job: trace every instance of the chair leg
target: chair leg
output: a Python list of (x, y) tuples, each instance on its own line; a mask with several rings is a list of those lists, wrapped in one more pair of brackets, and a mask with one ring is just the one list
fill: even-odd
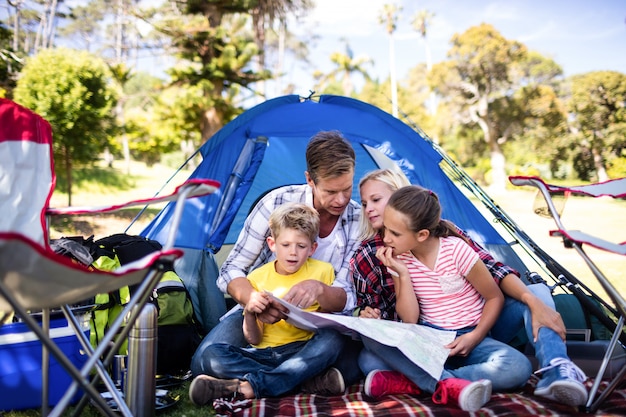
[(626, 375), (626, 367), (622, 368), (609, 384), (605, 390), (600, 395), (597, 399), (595, 398), (605, 372), (619, 339), (619, 337), (624, 328), (624, 318), (622, 315), (618, 321), (616, 328), (613, 334), (606, 352), (591, 389), (586, 406), (587, 412), (595, 413), (602, 401), (611, 394), (616, 387)]

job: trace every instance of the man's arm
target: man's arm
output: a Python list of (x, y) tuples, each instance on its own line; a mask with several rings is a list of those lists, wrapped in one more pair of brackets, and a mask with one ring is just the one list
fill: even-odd
[[(220, 273), (216, 282), (222, 292), (230, 294), (238, 303), (245, 305), (248, 299), (251, 288), (246, 279), (247, 274), (252, 270), (254, 266), (266, 263), (271, 254), (265, 240), (269, 234), (268, 219), (275, 206), (274, 198), (270, 193), (256, 205), (247, 218), (234, 246), (220, 269)], [(231, 286), (233, 280), (238, 281)]]
[(544, 303), (530, 291), (523, 281), (519, 277), (519, 273), (512, 268), (494, 259), (491, 254), (474, 241), (461, 229), (457, 228), (457, 231), (468, 239), (471, 247), (478, 253), (480, 258), (487, 267), (492, 276), (500, 286), (501, 291), (506, 295), (527, 305), (530, 310), (533, 330), (533, 337), (536, 341), (538, 331), (540, 327), (547, 327), (553, 330), (565, 340), (566, 329), (563, 321), (559, 313)]
[(552, 308), (548, 306), (532, 293), (520, 278), (513, 274), (509, 274), (505, 278), (501, 280), (500, 288), (503, 293), (527, 305), (530, 311), (532, 323), (534, 341), (536, 341), (538, 332), (540, 327), (546, 327), (555, 331), (564, 341), (566, 336), (566, 328), (560, 314)]

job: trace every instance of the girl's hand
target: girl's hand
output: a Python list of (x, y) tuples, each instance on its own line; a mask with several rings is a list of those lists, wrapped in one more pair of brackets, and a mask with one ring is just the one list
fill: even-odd
[(395, 278), (402, 276), (408, 277), (409, 273), (407, 268), (404, 263), (393, 256), (393, 248), (389, 247), (381, 247), (376, 251), (376, 256), (383, 264), (388, 270), (391, 275)]
[(461, 356), (465, 357), (479, 344), (482, 339), (477, 333), (473, 331), (459, 336), (453, 341), (449, 344), (444, 347), (450, 349), (449, 356)]
[(368, 306), (367, 306), (359, 312), (359, 317), (363, 318), (367, 318), (380, 319), (380, 313), (381, 315), (380, 309), (376, 308), (372, 308)]

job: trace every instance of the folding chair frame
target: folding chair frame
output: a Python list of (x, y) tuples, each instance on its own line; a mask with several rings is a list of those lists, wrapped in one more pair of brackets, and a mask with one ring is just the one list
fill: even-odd
[[(603, 196), (620, 197), (626, 197), (626, 178), (601, 183), (575, 187), (562, 187), (548, 184), (538, 177), (531, 177), (513, 176), (509, 178), (512, 184), (519, 186), (532, 186), (538, 189), (545, 200), (551, 216), (559, 229), (555, 231), (550, 231), (550, 235), (561, 237), (566, 248), (574, 248), (583, 259), (614, 304), (618, 315), (618, 321), (593, 384), (591, 388), (586, 406), (588, 412), (595, 413), (601, 404), (615, 389), (621, 381), (626, 380), (626, 367), (622, 368), (613, 378), (605, 389), (598, 396), (599, 386), (615, 349), (618, 343), (625, 324), (626, 310), (626, 301), (584, 250), (582, 245), (587, 244), (603, 250), (619, 254), (626, 255), (626, 243), (618, 244), (606, 241), (579, 231), (570, 231), (564, 225), (552, 199), (552, 193), (559, 192), (566, 192), (595, 197)], [(620, 192), (616, 193), (610, 190), (610, 185), (619, 186)]]
[[(42, 415), (48, 415), (48, 393), (49, 381), (47, 351), (52, 354), (74, 380), (63, 396), (50, 413), (51, 416), (59, 416), (68, 406), (77, 389), (82, 388), (85, 393), (74, 414), (79, 415), (89, 397), (106, 416), (117, 416), (95, 387), (100, 378), (115, 402), (120, 413), (125, 416), (133, 416), (131, 411), (114, 384), (107, 371), (108, 366), (131, 330), (132, 326), (167, 267), (173, 265), (174, 260), (182, 256), (182, 251), (173, 248), (184, 204), (187, 198), (210, 194), (219, 187), (219, 183), (211, 180), (191, 180), (177, 188), (172, 195), (146, 200), (139, 200), (121, 205), (95, 208), (79, 208), (47, 209), (46, 215), (104, 213), (116, 211), (129, 206), (176, 200), (176, 210), (168, 236), (162, 250), (149, 255), (125, 268), (131, 274), (137, 274), (129, 279), (120, 279), (118, 288), (127, 285), (140, 283), (129, 302), (94, 349), (82, 331), (80, 325), (68, 304), (80, 302), (94, 295), (89, 292), (85, 292), (75, 299), (60, 306), (69, 324), (76, 334), (83, 349), (88, 355), (88, 359), (80, 370), (73, 365), (49, 335), (49, 305), (43, 305), (41, 326), (28, 312), (33, 306), (26, 307), (20, 303), (14, 291), (5, 282), (5, 276), (0, 277), (0, 294), (19, 315), (25, 323), (37, 336), (44, 348), (42, 363)], [(47, 249), (27, 238), (14, 233), (0, 233), (0, 239), (18, 241), (17, 246), (24, 246), (24, 250), (40, 251), (46, 262), (55, 263), (56, 254), (46, 253)], [(98, 374), (89, 382), (89, 375), (94, 368)], [(85, 275), (93, 273), (86, 270), (78, 272)], [(147, 273), (140, 266), (149, 266)], [(124, 277), (124, 271), (119, 276)], [(77, 288), (82, 284), (77, 282)]]

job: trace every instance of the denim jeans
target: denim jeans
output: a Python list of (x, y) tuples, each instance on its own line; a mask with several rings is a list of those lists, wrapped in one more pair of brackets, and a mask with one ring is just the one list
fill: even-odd
[(486, 336), (466, 357), (459, 356), (449, 357), (445, 363), (443, 372), (439, 379), (434, 378), (410, 360), (395, 347), (387, 346), (369, 339), (364, 338), (365, 349), (360, 353), (359, 362), (362, 372), (366, 374), (375, 369), (391, 369), (401, 372), (411, 380), (424, 391), (430, 393), (435, 392), (437, 381), (453, 377), (474, 381), (482, 379), (489, 379), (495, 391), (510, 390), (521, 386), (526, 383), (532, 372), (531, 364), (525, 355), (513, 348)]
[[(507, 296), (505, 299), (505, 304), (496, 323), (491, 329), (490, 336), (497, 340), (506, 343), (510, 343), (521, 328), (525, 328), (526, 334), (529, 341), (535, 350), (535, 354), (540, 368), (547, 366), (552, 359), (559, 357), (568, 358), (567, 353), (566, 345), (559, 335), (551, 329), (545, 327), (541, 327), (538, 333), (537, 342), (533, 341), (531, 316), (529, 308), (523, 303)], [(555, 310), (555, 305), (549, 288), (544, 284), (530, 284), (527, 288), (545, 304)]]
[(206, 374), (221, 378), (235, 378), (249, 381), (257, 397), (269, 397), (281, 395), (294, 389), (303, 382), (315, 376), (330, 367), (337, 359), (347, 339), (334, 330), (321, 329), (309, 340), (304, 343), (293, 343), (278, 347), (265, 349), (253, 349), (244, 341), (242, 329), (242, 314), (236, 313), (227, 317), (207, 335), (192, 358), (191, 370), (195, 374)]

